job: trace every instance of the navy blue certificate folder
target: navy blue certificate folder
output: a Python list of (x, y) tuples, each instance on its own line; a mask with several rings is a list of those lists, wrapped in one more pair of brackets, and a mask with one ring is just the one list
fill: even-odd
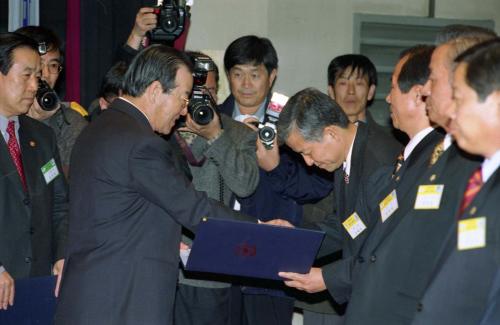
[(15, 280), (15, 287), (14, 306), (10, 306), (6, 311), (0, 310), (0, 325), (49, 325), (53, 324), (53, 320), (55, 308), (56, 299), (54, 295), (56, 280), (56, 276), (41, 277)]
[(324, 232), (303, 229), (291, 228), (237, 221), (214, 219), (203, 219), (197, 229), (196, 235), (186, 267), (187, 271), (206, 272), (278, 280), (282, 280), (277, 273), (281, 271), (285, 271), (301, 273), (308, 273), (311, 267), (324, 236)]

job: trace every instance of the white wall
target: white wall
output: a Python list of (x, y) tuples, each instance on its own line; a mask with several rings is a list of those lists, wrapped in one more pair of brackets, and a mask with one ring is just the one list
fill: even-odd
[[(414, 16), (428, 16), (428, 0), (414, 0), (410, 1), (392, 0), (254, 0), (194, 0), (192, 11), (192, 24), (188, 35), (187, 48), (194, 50), (206, 50), (217, 59), (221, 71), (223, 71), (222, 58), (223, 53), (228, 44), (239, 36), (254, 34), (270, 38), (277, 50), (279, 58), (279, 75), (274, 89), (290, 95), (301, 89), (311, 86), (326, 90), (326, 68), (330, 60), (335, 56), (352, 51), (353, 37), (353, 13), (360, 13)], [(496, 32), (500, 32), (500, 0), (436, 0), (435, 18), (491, 19), (495, 21)], [(222, 78), (220, 99), (224, 99), (228, 93), (226, 81)]]

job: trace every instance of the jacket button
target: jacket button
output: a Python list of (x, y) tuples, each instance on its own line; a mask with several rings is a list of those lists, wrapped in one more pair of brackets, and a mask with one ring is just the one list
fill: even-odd
[(34, 234), (35, 230), (34, 231), (34, 227), (30, 227), (29, 232), (30, 234)]
[(373, 264), (375, 262), (377, 258), (376, 259), (376, 255), (372, 255), (370, 256), (370, 260)]
[(418, 303), (417, 306), (417, 311), (420, 312), (423, 310), (423, 304), (422, 303)]
[(26, 257), (25, 260), (26, 263), (31, 263), (31, 258), (30, 257)]
[(361, 256), (359, 256), (358, 259), (358, 263), (364, 263), (365, 261), (363, 257)]
[(25, 198), (23, 201), (23, 202), (25, 205), (29, 205), (30, 203), (30, 199), (29, 198)]

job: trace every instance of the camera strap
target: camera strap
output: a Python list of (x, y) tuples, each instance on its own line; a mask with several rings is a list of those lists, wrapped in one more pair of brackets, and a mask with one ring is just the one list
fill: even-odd
[(203, 157), (201, 160), (197, 160), (192, 151), (190, 147), (184, 138), (180, 135), (178, 131), (174, 131), (174, 134), (175, 138), (182, 150), (186, 159), (191, 166), (200, 167), (205, 163), (207, 157)]

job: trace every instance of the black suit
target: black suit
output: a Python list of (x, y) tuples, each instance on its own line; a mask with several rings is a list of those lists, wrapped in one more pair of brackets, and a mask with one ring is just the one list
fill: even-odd
[(175, 169), (167, 143), (154, 133), (145, 116), (136, 108), (122, 99), (116, 99), (110, 107), (80, 135), (75, 145), (71, 162), (70, 223), (67, 257), (60, 298), (56, 313), (56, 324), (171, 324), (178, 269), (181, 225), (194, 232), (202, 217), (234, 218), (234, 212), (215, 201), (208, 199), (205, 193), (196, 192), (188, 181)]
[[(348, 184), (345, 183), (342, 168), (335, 170), (335, 179), (334, 192), (336, 212), (319, 226), (328, 233), (321, 248), (320, 255), (342, 250), (342, 261), (329, 264), (322, 267), (323, 277), (328, 290), (337, 303), (345, 303), (350, 297), (350, 275), (346, 273), (345, 265), (340, 266), (351, 257), (356, 255), (369, 232), (373, 222), (364, 208), (367, 197), (365, 192), (371, 177), (378, 169), (392, 166), (401, 147), (398, 143), (381, 129), (368, 126), (363, 123), (359, 123), (352, 150), (351, 165)], [(348, 218), (355, 211), (367, 227), (367, 228), (353, 240), (341, 223)]]
[[(61, 166), (54, 133), (50, 128), (37, 121), (26, 116), (19, 116), (19, 140), (25, 177), (27, 184), (27, 194), (24, 190), (22, 183), (8, 150), (7, 145), (2, 139), (0, 146), (0, 196), (2, 200), (0, 207), (0, 265), (4, 266), (8, 273), (15, 278), (21, 278), (35, 276), (50, 275), (52, 270), (52, 264), (57, 260), (63, 257), (63, 252), (67, 229), (67, 189)], [(48, 185), (40, 169), (54, 158), (60, 174), (53, 180)]]
[[(458, 219), (463, 221), (481, 217), (486, 219), (485, 232), (486, 242), (484, 247), (459, 250), (457, 243), (458, 231), (456, 222), (444, 233), (443, 244), (437, 255), (437, 261), (430, 275), (428, 284), (420, 303), (420, 310), (415, 315), (412, 324), (429, 324), (438, 322), (444, 325), (469, 324), (479, 324), (490, 304), (495, 304), (499, 294), (498, 280), (500, 265), (500, 169), (495, 172), (482, 187), (469, 206)], [(483, 322), (493, 324), (498, 324), (500, 319), (493, 319), (491, 309)], [(455, 218), (457, 209), (460, 204), (462, 195), (459, 195), (454, 208), (446, 211)], [(464, 192), (459, 190), (459, 194)]]
[[(464, 177), (459, 176), (475, 167), (478, 163), (464, 156), (456, 147), (452, 145), (431, 168), (421, 165), (421, 175), (404, 197), (403, 201), (399, 200), (400, 208), (370, 237), (357, 260), (353, 273), (353, 293), (346, 316), (346, 324), (408, 324), (416, 311), (420, 309), (419, 300), (436, 257), (436, 252), (442, 244), (443, 237), (453, 223), (454, 218), (453, 213), (442, 214), (456, 204), (458, 191), (464, 186)], [(414, 207), (418, 186), (429, 184), (443, 184), (444, 188), (439, 210), (416, 210)], [(424, 160), (429, 161), (429, 156)]]

